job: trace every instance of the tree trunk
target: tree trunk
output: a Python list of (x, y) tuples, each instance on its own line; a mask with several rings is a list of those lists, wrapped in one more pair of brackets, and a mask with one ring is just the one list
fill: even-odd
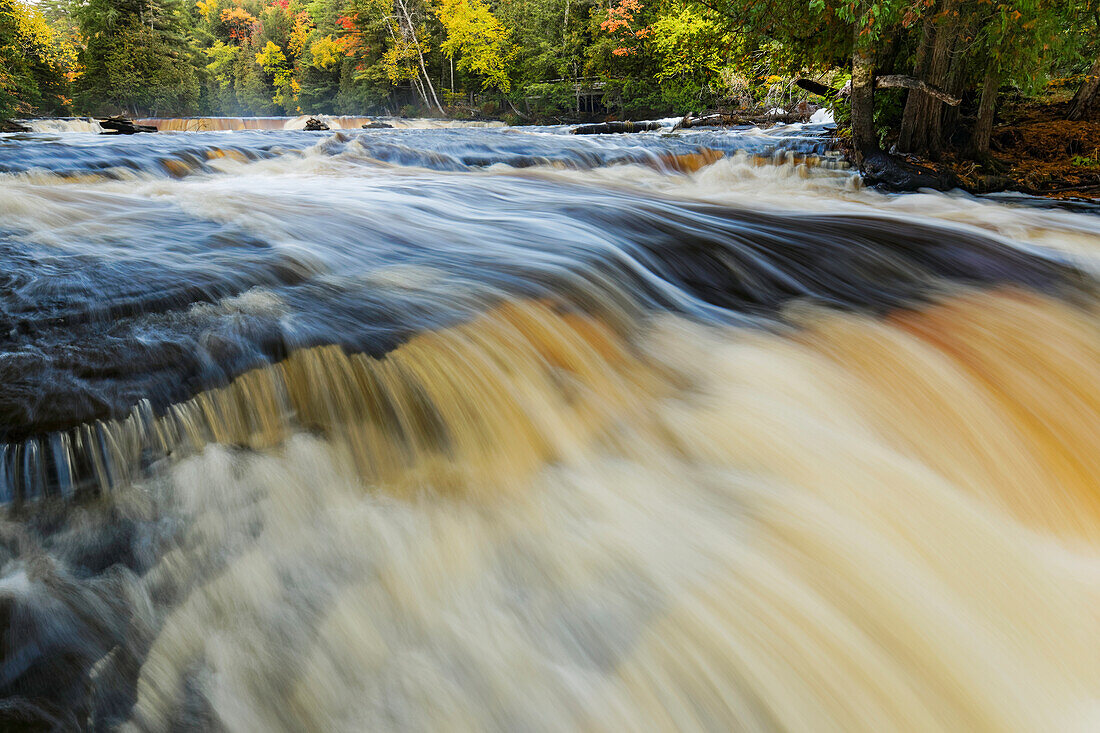
[[(418, 74), (409, 78), (410, 85), (424, 103), (425, 107), (430, 108), (431, 104), (429, 99)], [(387, 21), (387, 26), (391, 39), (395, 44), (399, 42), (397, 34), (392, 23)], [(400, 25), (400, 19), (397, 20), (398, 30), (402, 30)], [(401, 6), (402, 11), (404, 11), (404, 7), (400, 0), (397, 1)], [(402, 31), (402, 37), (405, 35)]]
[[(946, 83), (946, 88), (953, 96), (961, 98), (967, 87), (969, 71), (968, 64), (961, 62), (961, 55), (964, 51), (962, 38), (967, 37), (973, 37), (975, 31), (967, 25), (960, 24), (955, 27), (955, 42), (952, 56), (951, 67)], [(952, 133), (958, 129), (961, 110), (961, 106), (946, 106), (942, 108), (941, 121), (944, 133), (941, 139), (949, 144), (952, 142)]]
[(982, 89), (977, 119), (972, 138), (972, 152), (978, 156), (985, 156), (989, 151), (991, 134), (995, 115), (997, 94), (999, 90), (1001, 77), (1000, 70), (994, 69), (992, 63), (986, 72)]
[[(920, 91), (911, 91), (906, 103), (898, 144), (898, 151), (924, 155), (933, 154), (940, 149), (942, 134), (942, 102)], [(931, 38), (922, 37), (922, 47), (929, 43), (922, 75), (918, 71), (918, 76), (932, 85), (943, 88), (950, 69), (950, 58), (956, 35), (956, 22), (952, 14), (955, 0), (948, 0), (945, 5), (942, 18), (938, 21), (930, 19), (925, 23), (923, 34), (931, 33)]]
[(860, 168), (865, 182), (872, 185), (883, 186), (891, 190), (916, 190), (927, 187), (942, 189), (946, 186), (943, 177), (930, 170), (906, 163), (882, 151), (879, 145), (874, 123), (875, 60), (870, 50), (859, 47), (859, 30), (857, 26), (852, 57), (852, 74), (850, 100), (853, 150), (853, 161)]
[[(853, 150), (857, 165), (861, 165), (868, 156), (880, 151), (874, 125), (874, 62), (870, 50), (861, 48), (857, 45), (852, 54), (852, 76), (850, 102)], [(858, 45), (858, 34), (855, 41)]]
[(958, 106), (961, 102), (960, 97), (951, 94), (946, 91), (919, 79), (902, 75), (884, 75), (875, 77), (874, 85), (876, 89), (891, 88), (905, 88), (920, 91), (937, 99), (950, 106)]
[(397, 4), (404, 16), (407, 26), (408, 32), (417, 50), (420, 70), (423, 76), (423, 80), (426, 84), (426, 88), (430, 93), (435, 106), (438, 111), (443, 115), (443, 109), (439, 101), (427, 70), (421, 46), (417, 37), (414, 25), (410, 14), (404, 0), (397, 0)]
[(443, 108), (439, 101), (424, 62), (423, 57), (421, 53), (420, 60), (420, 68), (424, 79), (431, 94), (432, 100), (437, 110), (442, 114), (444, 113)]
[(1098, 57), (1089, 71), (1070, 104), (1068, 119), (1073, 120), (1083, 119), (1090, 108), (1100, 104), (1100, 57)]
[[(923, 79), (927, 78), (933, 42), (935, 37), (935, 22), (933, 18), (933, 12), (930, 11), (923, 21), (920, 41), (916, 54), (913, 69), (913, 74), (916, 78)], [(916, 118), (924, 101), (924, 96), (912, 91), (907, 96), (902, 119), (898, 144), (898, 148), (904, 153), (911, 146), (916, 124)]]
[(410, 82), (417, 94), (424, 103), (425, 107), (430, 108), (431, 104), (430, 100), (428, 97), (418, 74), (410, 79)]

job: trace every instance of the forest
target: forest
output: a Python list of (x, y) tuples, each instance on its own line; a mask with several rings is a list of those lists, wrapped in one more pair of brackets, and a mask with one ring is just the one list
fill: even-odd
[(842, 124), (850, 120), (851, 144), (858, 159), (888, 145), (897, 152), (933, 157), (945, 147), (981, 155), (988, 150), (992, 123), (1002, 102), (1062, 89), (1069, 119), (1086, 117), (1100, 95), (1100, 0), (40, 0), (0, 0), (0, 117), (124, 113), (136, 116), (350, 114), (391, 114), (498, 118), (513, 123), (678, 115), (694, 111), (777, 107), (808, 95), (792, 82), (800, 77), (820, 82), (818, 102), (832, 104)]

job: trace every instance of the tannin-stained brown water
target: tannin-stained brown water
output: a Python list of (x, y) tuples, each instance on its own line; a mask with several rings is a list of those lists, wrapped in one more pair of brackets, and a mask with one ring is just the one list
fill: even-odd
[(1100, 225), (1096, 215), (938, 194), (891, 197), (863, 190), (849, 173), (816, 163), (821, 150), (815, 127), (570, 138), (560, 129), (185, 133), (157, 136), (147, 145), (79, 133), (0, 136), (0, 314), (7, 325), (0, 340), (0, 488), (6, 506), (0, 528), (0, 719), (12, 726), (136, 730), (1091, 730), (1100, 724), (1100, 320), (1094, 275)]

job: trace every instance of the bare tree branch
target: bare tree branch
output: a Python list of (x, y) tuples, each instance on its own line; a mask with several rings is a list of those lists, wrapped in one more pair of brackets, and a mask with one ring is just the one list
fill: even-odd
[(884, 75), (875, 77), (874, 85), (876, 89), (883, 88), (905, 88), (920, 91), (933, 97), (950, 106), (958, 106), (961, 102), (960, 98), (952, 95), (936, 86), (912, 77), (901, 75)]
[[(950, 94), (938, 87), (910, 76), (898, 75), (883, 75), (874, 77), (874, 85), (875, 89), (888, 88), (906, 88), (920, 91), (937, 99), (950, 106), (956, 106), (961, 103), (961, 99)], [(807, 79), (799, 79), (794, 82), (799, 87), (813, 94), (828, 98), (846, 96), (844, 90), (837, 90), (815, 81)]]

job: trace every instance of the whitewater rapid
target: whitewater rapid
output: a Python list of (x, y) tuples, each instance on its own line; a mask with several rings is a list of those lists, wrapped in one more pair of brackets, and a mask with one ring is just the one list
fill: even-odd
[(572, 137), (564, 127), (301, 131), (283, 128), (105, 138), (83, 131), (0, 135), (0, 500), (0, 693), (3, 724), (103, 730), (426, 730), (1091, 731), (1100, 724), (1100, 316), (1095, 277), (1100, 226), (1096, 213), (952, 193), (878, 194), (832, 158), (822, 125)]

